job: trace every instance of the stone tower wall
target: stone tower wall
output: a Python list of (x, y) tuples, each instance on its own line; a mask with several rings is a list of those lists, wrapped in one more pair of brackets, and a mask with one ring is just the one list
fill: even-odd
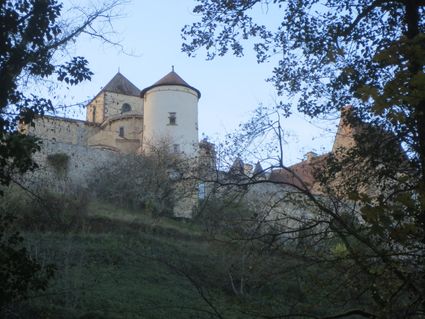
[[(102, 123), (105, 120), (110, 117), (122, 114), (122, 107), (125, 102), (131, 106), (131, 110), (128, 114), (136, 114), (143, 115), (143, 99), (138, 96), (134, 96), (126, 95), (110, 92), (102, 92), (88, 104), (86, 114), (86, 120), (90, 122)], [(92, 112), (96, 109), (95, 113)], [(92, 116), (95, 115), (95, 118)]]
[(86, 114), (86, 121), (101, 124), (104, 120), (104, 92), (102, 92), (97, 96), (87, 105)]
[(88, 140), (88, 146), (102, 146), (111, 148), (124, 153), (135, 153), (140, 149), (143, 133), (143, 116), (127, 114), (113, 117), (110, 117), (106, 122), (101, 125), (101, 130), (95, 135), (91, 136)]

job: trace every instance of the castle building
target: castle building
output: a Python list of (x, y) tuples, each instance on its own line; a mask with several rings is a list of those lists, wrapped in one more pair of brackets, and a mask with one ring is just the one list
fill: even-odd
[(160, 144), (167, 145), (171, 153), (180, 153), (190, 157), (196, 157), (198, 152), (198, 102), (201, 95), (200, 91), (186, 83), (173, 69), (171, 72), (152, 85), (140, 90), (124, 76), (119, 71), (88, 104), (86, 110), (86, 120), (84, 121), (59, 117), (45, 116), (36, 120), (34, 128), (30, 129), (30, 133), (42, 139), (62, 143), (85, 146), (95, 149), (103, 149), (126, 154), (130, 153), (147, 154)]
[[(42, 140), (41, 150), (33, 156), (39, 167), (26, 182), (31, 187), (38, 189), (48, 184), (51, 190), (61, 192), (73, 192), (72, 187), (80, 187), (84, 189), (90, 187), (90, 179), (106, 166), (120, 159), (121, 154), (151, 155), (157, 151), (166, 151), (186, 158), (195, 170), (204, 157), (211, 161), (209, 142), (198, 142), (198, 102), (201, 95), (200, 91), (187, 83), (173, 70), (153, 84), (141, 90), (119, 72), (113, 77), (86, 106), (86, 119), (82, 120), (46, 115), (35, 119), (32, 126), (28, 125), (21, 127), (22, 132), (35, 136)], [(191, 191), (187, 198), (178, 200), (173, 211), (176, 216), (190, 217), (197, 202), (197, 190), (195, 185), (184, 185)]]

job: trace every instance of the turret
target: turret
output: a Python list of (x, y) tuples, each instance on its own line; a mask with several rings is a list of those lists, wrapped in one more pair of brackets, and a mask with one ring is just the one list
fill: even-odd
[(123, 114), (130, 114), (132, 113), (143, 114), (143, 106), (142, 101), (139, 97), (140, 91), (137, 87), (119, 72), (101, 89), (101, 90), (87, 106), (86, 115), (86, 119), (88, 122), (92, 122), (100, 124), (104, 122), (107, 118)]
[(87, 121), (95, 124), (98, 129), (96, 133), (90, 136), (88, 140), (88, 145), (94, 147), (99, 147), (112, 149), (124, 153), (135, 153), (140, 147), (142, 139), (143, 117), (143, 101), (140, 97), (140, 90), (119, 72), (106, 84), (106, 85), (87, 106)]
[(147, 154), (154, 148), (159, 145), (167, 145), (172, 153), (182, 153), (189, 157), (196, 157), (198, 152), (198, 101), (201, 95), (199, 90), (191, 86), (187, 83), (175, 72), (173, 67), (171, 72), (155, 83), (141, 91), (141, 96), (144, 101), (144, 105), (143, 152)]

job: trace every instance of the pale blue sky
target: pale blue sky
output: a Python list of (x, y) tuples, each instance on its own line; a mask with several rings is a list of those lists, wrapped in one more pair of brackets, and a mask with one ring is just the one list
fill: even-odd
[[(91, 82), (86, 82), (66, 94), (76, 101), (92, 98), (115, 74), (118, 70), (141, 89), (152, 84), (171, 71), (171, 65), (175, 65), (175, 71), (187, 82), (201, 91), (202, 96), (199, 102), (199, 131), (210, 137), (213, 141), (221, 138), (227, 133), (235, 130), (240, 122), (248, 119), (257, 105), (261, 103), (266, 106), (272, 105), (277, 98), (274, 88), (264, 80), (271, 75), (273, 63), (257, 64), (254, 55), (248, 49), (244, 58), (236, 58), (230, 55), (207, 62), (202, 51), (194, 59), (181, 52), (182, 41), (180, 31), (184, 25), (196, 21), (196, 17), (192, 12), (195, 0), (134, 0), (120, 10), (124, 16), (114, 21), (114, 25), (125, 51), (133, 53), (133, 55), (124, 54), (117, 48), (91, 40), (82, 39), (78, 42), (74, 53), (86, 57), (94, 74)], [(330, 150), (335, 130), (335, 122), (326, 122), (311, 124), (301, 114), (295, 114), (284, 121), (284, 126), (290, 137), (285, 149), (285, 164), (297, 163), (307, 151), (313, 150), (319, 153)], [(273, 22), (273, 13), (264, 11), (259, 18)], [(333, 133), (326, 132), (325, 128), (330, 129)]]

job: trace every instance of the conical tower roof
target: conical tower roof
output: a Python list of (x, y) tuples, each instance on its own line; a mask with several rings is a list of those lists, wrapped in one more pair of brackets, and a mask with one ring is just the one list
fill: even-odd
[(159, 86), (165, 86), (169, 85), (176, 86), (181, 86), (189, 88), (193, 90), (197, 93), (199, 99), (201, 96), (201, 94), (199, 90), (191, 86), (185, 81), (175, 72), (173, 67), (172, 71), (156, 82), (152, 85), (142, 90), (140, 94), (142, 98), (143, 97), (147, 91)]
[(259, 161), (258, 161), (255, 166), (255, 168), (253, 172), (253, 175), (259, 177), (264, 177), (265, 175), (264, 171)]
[(119, 72), (105, 85), (105, 87), (100, 91), (102, 92), (106, 91), (121, 94), (135, 96), (139, 96), (140, 94), (140, 90), (124, 76)]
[(234, 161), (231, 167), (230, 168), (229, 173), (231, 174), (238, 175), (242, 175), (244, 172), (244, 164), (241, 158), (239, 157), (237, 157)]

